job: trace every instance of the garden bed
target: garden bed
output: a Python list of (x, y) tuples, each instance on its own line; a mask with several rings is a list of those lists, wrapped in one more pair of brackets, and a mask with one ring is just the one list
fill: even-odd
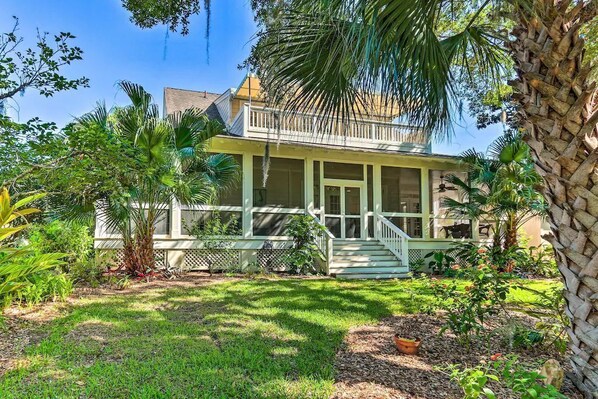
[[(438, 317), (419, 314), (385, 318), (379, 324), (352, 328), (335, 360), (336, 378), (334, 399), (362, 398), (423, 399), (452, 398), (461, 399), (463, 395), (456, 383), (451, 382), (447, 372), (435, 369), (450, 364), (461, 364), (474, 367), (481, 362), (488, 362), (493, 354), (516, 354), (522, 363), (533, 364), (555, 357), (566, 369), (569, 367), (564, 357), (554, 350), (544, 347), (528, 350), (512, 349), (507, 341), (505, 332), (508, 327), (505, 321), (498, 322), (493, 326), (498, 330), (486, 341), (474, 341), (468, 350), (450, 333), (438, 335), (443, 323)], [(423, 340), (418, 356), (410, 356), (399, 354), (393, 342), (394, 333), (410, 337), (418, 337)], [(561, 392), (571, 398), (584, 398), (567, 380)], [(516, 315), (517, 322), (532, 326), (533, 320), (524, 315)], [(507, 393), (494, 386), (492, 388), (499, 398), (510, 398)]]

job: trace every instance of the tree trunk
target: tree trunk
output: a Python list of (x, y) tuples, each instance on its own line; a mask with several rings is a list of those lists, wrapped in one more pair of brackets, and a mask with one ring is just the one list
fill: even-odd
[(514, 216), (510, 215), (505, 222), (505, 234), (504, 249), (507, 250), (514, 247), (518, 246), (517, 229), (516, 221)]
[(559, 269), (563, 277), (565, 286), (566, 312), (572, 324), (568, 331), (572, 353), (571, 361), (574, 371), (572, 378), (578, 387), (591, 396), (598, 397), (598, 170), (598, 141), (595, 85), (588, 81), (589, 68), (583, 64), (583, 40), (579, 34), (580, 27), (596, 15), (595, 7), (582, 2), (571, 4), (571, 0), (534, 0), (535, 14), (519, 9), (513, 34), (516, 39), (511, 44), (519, 78), (513, 84), (516, 90), (515, 99), (521, 105), (520, 116), (528, 134), (526, 139), (531, 147), (536, 166), (545, 183), (545, 194), (549, 207), (549, 219), (553, 235), (552, 240)]
[(136, 236), (136, 249), (137, 255), (139, 259), (139, 265), (137, 271), (137, 275), (145, 275), (149, 272), (154, 272), (156, 269), (156, 264), (154, 254), (153, 228), (151, 228), (150, 231), (144, 231)]

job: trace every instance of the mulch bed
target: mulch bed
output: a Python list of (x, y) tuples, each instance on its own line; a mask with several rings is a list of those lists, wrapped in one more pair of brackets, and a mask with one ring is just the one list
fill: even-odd
[[(539, 348), (532, 350), (512, 350), (504, 338), (505, 334), (497, 334), (486, 341), (472, 343), (469, 349), (460, 344), (456, 337), (448, 332), (440, 337), (439, 332), (443, 323), (437, 316), (419, 315), (389, 317), (374, 326), (362, 326), (351, 330), (346, 339), (343, 348), (338, 354), (335, 362), (336, 376), (334, 399), (360, 398), (365, 399), (419, 399), (462, 398), (463, 394), (457, 384), (452, 382), (446, 372), (437, 370), (434, 366), (445, 366), (449, 364), (477, 365), (482, 361), (489, 361), (490, 356), (496, 353), (509, 354), (518, 354), (521, 363), (537, 364), (550, 358), (557, 359), (567, 372), (568, 364), (562, 356), (547, 348)], [(423, 340), (418, 356), (409, 356), (400, 354), (394, 345), (393, 338), (394, 333), (409, 337), (418, 337)], [(562, 391), (568, 397), (578, 399), (584, 398), (567, 380)], [(510, 394), (493, 385), (497, 398), (510, 398)], [(524, 315), (517, 315), (517, 322), (533, 325), (533, 320)], [(501, 322), (491, 327), (501, 328)]]

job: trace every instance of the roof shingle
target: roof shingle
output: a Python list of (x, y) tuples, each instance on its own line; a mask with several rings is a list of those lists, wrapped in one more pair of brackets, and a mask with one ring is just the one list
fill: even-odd
[(207, 92), (205, 91), (196, 91), (166, 87), (164, 90), (164, 100), (165, 114), (168, 115), (177, 112), (181, 112), (193, 108), (201, 109), (210, 119), (218, 120), (220, 123), (225, 124), (221, 117), (214, 102), (221, 94)]

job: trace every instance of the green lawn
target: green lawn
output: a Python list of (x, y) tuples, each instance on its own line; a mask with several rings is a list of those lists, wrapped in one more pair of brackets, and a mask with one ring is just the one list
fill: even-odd
[[(233, 281), (192, 289), (154, 289), (141, 292), (80, 299), (70, 313), (49, 326), (50, 335), (39, 344), (28, 348), (20, 367), (0, 378), (0, 398), (326, 398), (332, 393), (334, 380), (333, 359), (349, 327), (374, 322), (385, 316), (416, 311), (416, 304), (425, 301), (425, 296), (413, 281), (395, 282), (279, 279), (274, 281), (262, 280)], [(533, 295), (516, 291), (511, 300), (533, 303), (536, 299)], [(533, 288), (544, 289), (550, 285), (545, 282), (532, 282)]]

